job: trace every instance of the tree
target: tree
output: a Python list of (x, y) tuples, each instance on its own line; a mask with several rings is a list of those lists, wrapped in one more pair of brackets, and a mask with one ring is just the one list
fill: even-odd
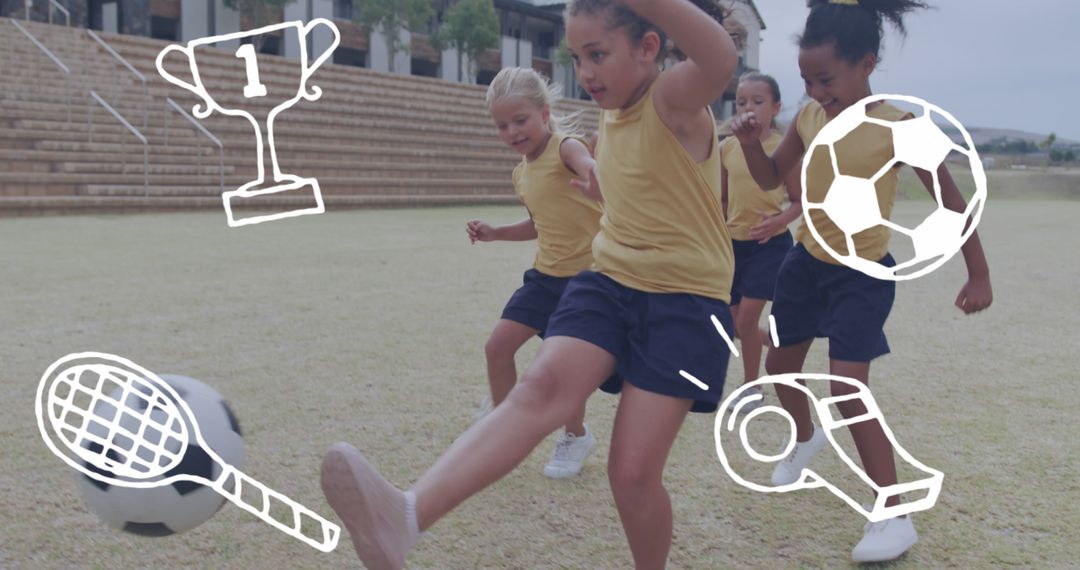
[(458, 50), (458, 81), (462, 81), (462, 57), (467, 55), (469, 62), (469, 76), (475, 76), (475, 63), (485, 51), (498, 46), (500, 34), (499, 23), (493, 0), (460, 0), (447, 11), (444, 23), (433, 39), (433, 45), (441, 51), (449, 47)]
[(1040, 148), (1047, 151), (1051, 151), (1056, 141), (1056, 133), (1051, 133), (1044, 141), (1039, 144)]
[(430, 0), (357, 0), (353, 14), (354, 21), (366, 30), (370, 37), (372, 30), (377, 29), (386, 37), (389, 60), (389, 70), (394, 73), (396, 55), (401, 52), (409, 53), (412, 46), (400, 40), (401, 29), (412, 29), (421, 27), (428, 23), (435, 14)]
[(560, 41), (555, 53), (554, 61), (561, 65), (572, 67), (573, 65), (573, 58), (568, 45), (568, 42), (565, 35)]
[[(253, 29), (276, 23), (281, 21), (279, 14), (285, 6), (294, 2), (296, 0), (222, 0), (225, 7), (235, 10), (250, 23)], [(260, 51), (265, 37), (257, 36), (253, 39), (255, 50)]]

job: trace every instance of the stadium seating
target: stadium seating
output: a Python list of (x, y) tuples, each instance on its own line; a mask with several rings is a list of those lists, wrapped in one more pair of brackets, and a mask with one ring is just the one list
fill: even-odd
[[(165, 102), (170, 97), (188, 114), (200, 99), (166, 81), (156, 72), (155, 57), (169, 43), (141, 37), (99, 33), (102, 39), (146, 77), (146, 93), (140, 81), (82, 29), (35, 23), (18, 22), (70, 69), (69, 78), (7, 18), (0, 18), (0, 86), (0, 215), (157, 211), (222, 207), (220, 194), (257, 178), (254, 126), (244, 118), (216, 113), (198, 122), (222, 142), (222, 157), (217, 146)], [(274, 127), (281, 171), (319, 180), (328, 208), (515, 203), (509, 174), (519, 158), (499, 141), (483, 101), (484, 87), (385, 73), (328, 63), (316, 71), (308, 83), (324, 90), (322, 98), (314, 102), (302, 101), (281, 114)], [(240, 60), (226, 50), (210, 50), (199, 55), (199, 74), (222, 107), (250, 109), (257, 118), (267, 112), (297, 89), (300, 66), (296, 60), (259, 54), (260, 79), (271, 95), (265, 101), (244, 99), (242, 89), (247, 80)], [(595, 129), (599, 110), (591, 103), (569, 100), (558, 103), (557, 112), (581, 112), (582, 124), (589, 133)], [(144, 144), (88, 93), (96, 93), (146, 138), (147, 171), (144, 178)], [(166, 60), (167, 69), (182, 80), (191, 80), (184, 57), (175, 54)], [(273, 173), (267, 157), (267, 177)]]

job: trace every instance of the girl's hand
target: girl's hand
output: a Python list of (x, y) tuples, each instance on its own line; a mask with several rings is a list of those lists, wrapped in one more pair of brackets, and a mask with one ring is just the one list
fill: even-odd
[(732, 133), (742, 145), (750, 144), (760, 140), (765, 128), (752, 111), (735, 116), (731, 125)]
[(597, 166), (595, 163), (589, 170), (588, 178), (576, 178), (571, 180), (571, 185), (579, 190), (588, 198), (601, 202), (603, 199), (598, 178)]
[(467, 233), (472, 244), (474, 244), (478, 241), (488, 242), (495, 240), (495, 230), (491, 225), (481, 220), (473, 220), (468, 222), (466, 227)]
[(787, 224), (782, 220), (780, 215), (770, 216), (763, 212), (756, 212), (761, 216), (762, 221), (752, 227), (750, 231), (750, 236), (752, 240), (757, 240), (759, 244), (765, 244), (774, 236), (778, 234)]
[(989, 307), (992, 303), (993, 297), (991, 285), (988, 278), (970, 278), (962, 288), (955, 302), (956, 306), (962, 310), (965, 314), (972, 314), (983, 310)]

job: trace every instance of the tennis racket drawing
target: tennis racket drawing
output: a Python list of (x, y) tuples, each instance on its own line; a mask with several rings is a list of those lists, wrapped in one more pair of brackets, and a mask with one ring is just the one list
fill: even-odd
[[(340, 536), (340, 528), (299, 503), (273, 490), (223, 461), (204, 440), (190, 408), (174, 389), (154, 373), (123, 357), (98, 352), (68, 354), (54, 362), (43, 375), (37, 391), (36, 414), (41, 436), (52, 452), (84, 475), (109, 484), (139, 488), (165, 486), (180, 481), (189, 481), (210, 487), (230, 501), (276, 528), (323, 552), (330, 552), (336, 547)], [(221, 469), (220, 475), (213, 480), (185, 473), (158, 479), (173, 470), (183, 459), (190, 440), (197, 442)], [(271, 516), (271, 505), (276, 505), (275, 512), (292, 512), (292, 525), (286, 524)]]

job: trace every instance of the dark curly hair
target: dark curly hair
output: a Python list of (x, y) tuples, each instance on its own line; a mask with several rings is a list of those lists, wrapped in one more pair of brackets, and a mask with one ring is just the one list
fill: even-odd
[(880, 52), (885, 20), (889, 20), (902, 35), (907, 34), (903, 19), (905, 14), (914, 10), (929, 8), (928, 4), (920, 0), (858, 0), (857, 4), (838, 3), (827, 0), (807, 0), (811, 11), (807, 19), (805, 29), (798, 41), (800, 48), (811, 48), (833, 43), (838, 57), (853, 64), (868, 54), (872, 54), (880, 60)]
[[(613, 0), (570, 0), (565, 7), (564, 19), (581, 14), (595, 14), (606, 13), (608, 23), (611, 28), (625, 28), (630, 38), (636, 43), (640, 42), (648, 31), (652, 31), (658, 34), (660, 40), (661, 50), (657, 60), (662, 60), (666, 54), (667, 38), (663, 31), (650, 21), (642, 17), (627, 7)], [(718, 5), (715, 0), (688, 0), (718, 22), (722, 23), (726, 15), (725, 10)]]

